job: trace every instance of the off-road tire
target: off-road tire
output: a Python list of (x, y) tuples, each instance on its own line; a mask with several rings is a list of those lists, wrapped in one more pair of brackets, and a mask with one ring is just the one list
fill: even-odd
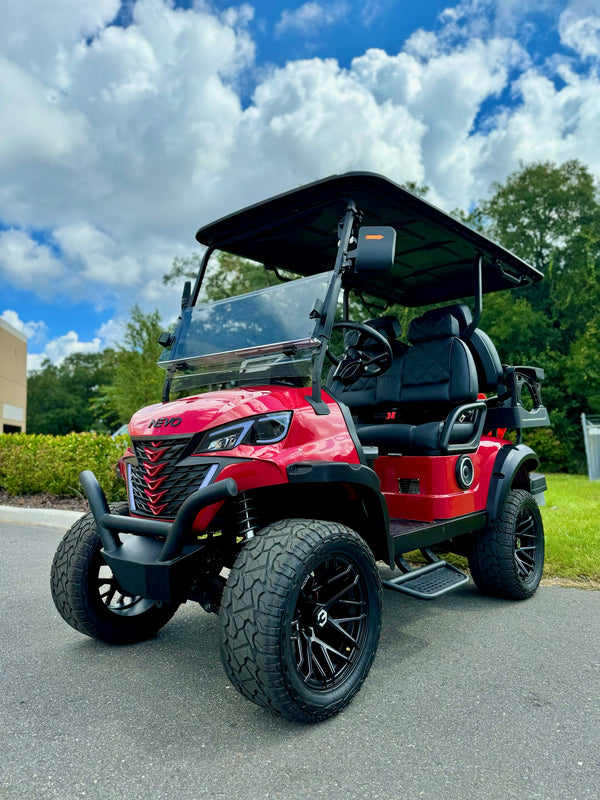
[(501, 516), (485, 530), (474, 535), (468, 556), (470, 569), (475, 583), (481, 592), (498, 597), (521, 600), (531, 597), (538, 587), (542, 574), (544, 559), (544, 540), (543, 525), (538, 507), (532, 495), (521, 489), (509, 491)]
[[(76, 630), (91, 637), (113, 644), (129, 644), (150, 638), (169, 621), (178, 608), (178, 603), (159, 603), (139, 598), (132, 598), (122, 591), (112, 575), (112, 584), (118, 596), (128, 598), (127, 604), (113, 606), (114, 610), (103, 601), (100, 590), (100, 568), (110, 576), (110, 571), (100, 552), (102, 546), (93, 515), (88, 513), (75, 522), (62, 539), (55, 554), (51, 570), (51, 593), (56, 607), (65, 621)], [(111, 514), (128, 515), (127, 502), (110, 505)]]
[[(294, 519), (280, 521), (265, 527), (241, 549), (225, 587), (220, 610), (222, 658), (227, 677), (243, 696), (294, 721), (311, 722), (323, 720), (342, 710), (358, 692), (370, 669), (378, 645), (381, 621), (381, 583), (372, 553), (362, 538), (346, 526), (334, 522)], [(335, 647), (327, 653), (335, 669), (330, 670), (322, 643), (307, 639), (307, 630)], [(330, 674), (329, 678), (318, 673), (315, 657)], [(345, 629), (342, 648), (338, 643), (340, 623)]]

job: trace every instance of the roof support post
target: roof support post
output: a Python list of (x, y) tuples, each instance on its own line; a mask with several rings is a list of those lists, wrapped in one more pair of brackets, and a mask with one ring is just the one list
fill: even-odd
[(475, 282), (473, 320), (465, 330), (463, 337), (464, 341), (468, 341), (479, 322), (482, 314), (482, 264), (483, 258), (480, 252), (476, 257), (474, 262)]
[(196, 304), (209, 259), (216, 248), (210, 245), (206, 250), (202, 258), (202, 259), (189, 304), (192, 306)]
[(315, 335), (321, 344), (313, 363), (312, 376), (312, 393), (308, 401), (313, 407), (316, 413), (324, 415), (329, 414), (329, 408), (322, 400), (321, 376), (334, 322), (338, 299), (341, 288), (343, 271), (349, 266), (348, 252), (354, 229), (355, 222), (359, 214), (355, 204), (352, 200), (348, 200), (345, 214), (338, 226), (339, 244), (334, 269), (323, 306), (323, 312), (316, 330)]

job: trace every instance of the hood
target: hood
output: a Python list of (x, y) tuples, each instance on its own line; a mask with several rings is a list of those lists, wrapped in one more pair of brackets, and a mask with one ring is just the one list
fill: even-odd
[(161, 403), (145, 407), (134, 414), (129, 424), (129, 434), (134, 437), (191, 434), (243, 418), (268, 413), (305, 408), (308, 404), (305, 398), (312, 391), (308, 388), (266, 387), (259, 386), (206, 393), (167, 403)]

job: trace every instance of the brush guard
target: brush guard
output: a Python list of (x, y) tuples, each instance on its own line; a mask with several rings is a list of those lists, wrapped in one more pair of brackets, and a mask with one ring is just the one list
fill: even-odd
[(186, 599), (196, 566), (202, 559), (206, 547), (201, 544), (185, 545), (185, 538), (190, 531), (199, 512), (205, 507), (233, 497), (239, 492), (235, 480), (228, 478), (193, 492), (182, 504), (173, 523), (156, 520), (149, 520), (111, 514), (105, 495), (94, 474), (87, 470), (80, 474), (79, 479), (88, 499), (102, 544), (102, 555), (122, 588), (129, 593), (158, 601), (171, 602), (180, 602)]

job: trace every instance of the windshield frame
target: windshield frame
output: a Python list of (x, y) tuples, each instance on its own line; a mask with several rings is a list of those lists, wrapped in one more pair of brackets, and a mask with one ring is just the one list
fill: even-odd
[[(311, 338), (300, 342), (308, 344), (308, 348), (312, 348), (311, 393), (306, 399), (318, 415), (326, 415), (330, 413), (329, 406), (322, 400), (322, 383), (321, 378), (328, 346), (331, 336), (339, 296), (342, 289), (342, 274), (352, 267), (349, 251), (355, 227), (360, 218), (359, 211), (351, 198), (345, 198), (346, 211), (338, 223), (337, 236), (337, 246), (335, 262), (331, 270), (325, 270), (316, 274), (329, 276), (325, 296), (310, 313), (310, 317), (315, 319), (315, 327)], [(170, 359), (165, 361), (159, 360), (159, 365), (166, 370), (162, 399), (164, 403), (169, 401), (172, 381), (178, 369), (186, 370), (192, 359)], [(187, 309), (195, 307), (209, 258), (216, 249), (212, 244), (205, 253), (200, 266), (192, 297), (192, 302), (183, 308), (174, 335), (176, 337), (184, 321), (183, 317)], [(298, 344), (294, 342), (280, 343), (265, 345), (270, 351), (258, 353), (256, 348), (250, 348), (253, 356), (267, 355), (276, 352), (284, 352), (284, 348)], [(237, 351), (225, 351), (224, 355), (231, 355), (235, 352), (238, 358), (243, 356), (249, 348), (242, 348)], [(195, 362), (209, 363), (206, 359), (218, 353), (193, 358)], [(264, 264), (265, 268), (273, 269), (272, 265)]]
[(299, 350), (317, 348), (322, 344), (317, 338), (307, 338), (300, 340), (293, 340), (233, 350), (227, 350), (200, 356), (195, 356), (158, 362), (159, 366), (168, 370), (173, 367), (177, 369), (179, 365), (196, 366), (201, 363), (205, 364), (226, 363), (238, 360), (280, 353), (287, 354), (286, 350), (290, 350), (292, 354)]
[(319, 335), (322, 311), (334, 280), (333, 269), (207, 303), (189, 304), (183, 309), (176, 328), (157, 363), (167, 372), (163, 396), (172, 389), (177, 393), (190, 390), (194, 391), (222, 385), (241, 386), (251, 383), (307, 386), (312, 379), (315, 357), (323, 345), (323, 338)]

